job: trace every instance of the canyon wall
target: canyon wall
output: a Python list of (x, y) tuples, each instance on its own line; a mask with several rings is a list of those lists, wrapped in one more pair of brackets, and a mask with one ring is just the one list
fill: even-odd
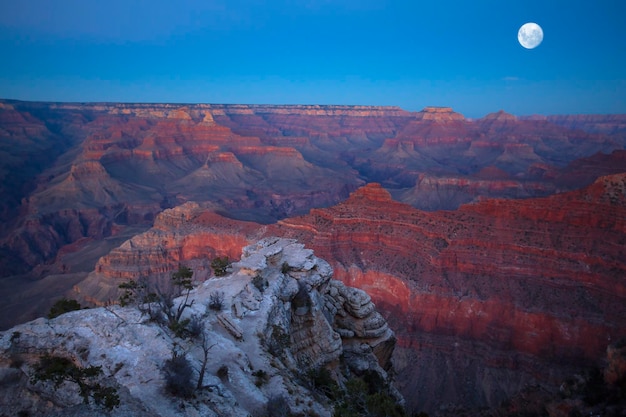
[(7, 196), (0, 207), (0, 254), (0, 271), (3, 277), (28, 274), (30, 279), (76, 270), (76, 266), (57, 257), (80, 241), (100, 242), (152, 225), (155, 216), (164, 209), (190, 201), (210, 203), (229, 217), (266, 223), (307, 212), (310, 208), (331, 206), (346, 198), (350, 192), (366, 182), (379, 182), (393, 191), (394, 198), (425, 210), (452, 209), (482, 197), (524, 198), (549, 195), (558, 191), (577, 188), (613, 171), (600, 169), (583, 178), (571, 172), (570, 180), (560, 180), (562, 171), (574, 160), (625, 148), (626, 138), (621, 128), (608, 129), (606, 123), (619, 123), (618, 119), (584, 124), (559, 122), (554, 124), (550, 119), (519, 119), (502, 111), (471, 121), (447, 107), (428, 107), (420, 112), (408, 112), (396, 107), (354, 106), (291, 106), (184, 104), (42, 103), (1, 100), (0, 118), (2, 194)]
[(130, 240), (100, 260), (94, 273), (76, 288), (77, 295), (106, 299), (115, 298), (118, 284), (128, 279), (167, 277), (179, 262), (193, 266), (209, 278), (211, 256), (235, 257), (239, 246), (265, 235), (279, 235), (299, 239), (331, 262), (338, 280), (367, 291), (399, 337), (395, 357), (399, 385), (412, 408), (431, 412), (445, 404), (494, 407), (529, 384), (541, 383), (554, 389), (570, 374), (598, 365), (609, 343), (626, 335), (623, 324), (626, 320), (626, 266), (624, 252), (626, 245), (626, 174), (602, 177), (585, 189), (544, 198), (519, 200), (492, 199), (463, 206), (454, 211), (425, 212), (396, 201), (379, 184), (369, 184), (352, 193), (350, 198), (338, 205), (263, 226), (225, 218), (191, 203), (160, 214), (153, 229)]
[(446, 402), (492, 406), (529, 383), (540, 381), (552, 386), (568, 371), (596, 363), (602, 348), (621, 333), (618, 324), (624, 322), (624, 228), (623, 181), (626, 139), (623, 116), (565, 116), (520, 118), (500, 111), (472, 121), (446, 107), (428, 107), (417, 113), (395, 107), (76, 103), (35, 103), (0, 100), (0, 190), (5, 199), (0, 206), (0, 312), (2, 327), (45, 313), (56, 297), (71, 295), (97, 304), (116, 300), (118, 283), (140, 277), (165, 280), (180, 262), (192, 266), (201, 280), (210, 276), (210, 258), (225, 255), (237, 260), (244, 245), (268, 234), (298, 238), (331, 262), (339, 278), (367, 290), (396, 330), (400, 347), (395, 355), (409, 399), (417, 409), (432, 410)]

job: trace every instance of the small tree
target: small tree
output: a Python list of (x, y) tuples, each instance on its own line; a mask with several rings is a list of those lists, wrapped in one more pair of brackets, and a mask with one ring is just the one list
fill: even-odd
[[(189, 302), (190, 293), (193, 288), (192, 278), (193, 272), (190, 268), (180, 265), (178, 271), (172, 274), (172, 283), (174, 290), (172, 291), (161, 291), (157, 288), (157, 295), (159, 299), (159, 303), (161, 307), (161, 311), (166, 314), (170, 327), (175, 326), (180, 324), (182, 315), (185, 309), (192, 306), (194, 301)], [(184, 295), (184, 300), (174, 309), (174, 297)]]
[(196, 389), (201, 389), (203, 385), (205, 373), (206, 373), (206, 367), (208, 362), (209, 356), (209, 352), (212, 347), (216, 345), (216, 344), (209, 345), (209, 338), (207, 333), (203, 331), (202, 334), (202, 342), (201, 346), (203, 353), (203, 358), (196, 387)]
[(158, 312), (153, 308), (153, 304), (159, 300), (154, 284), (150, 283), (147, 278), (143, 277), (136, 280), (129, 280), (118, 285), (118, 288), (124, 290), (119, 300), (121, 306), (135, 305), (144, 314), (148, 314), (151, 319), (156, 320), (158, 317)]
[(123, 294), (119, 298), (120, 305), (123, 307), (136, 303), (137, 299), (138, 293), (142, 288), (138, 282), (134, 280), (129, 280), (129, 281), (119, 284), (117, 288), (124, 290)]
[(211, 263), (211, 267), (214, 271), (214, 275), (218, 277), (224, 276), (227, 274), (227, 270), (231, 264), (227, 256), (222, 257), (217, 257), (213, 259)]
[(101, 366), (91, 366), (86, 368), (82, 368), (73, 363), (70, 359), (46, 354), (40, 358), (39, 362), (35, 364), (31, 376), (31, 383), (35, 383), (39, 381), (52, 381), (56, 389), (64, 382), (71, 382), (77, 384), (79, 388), (79, 393), (82, 398), (84, 403), (88, 405), (90, 396), (94, 401), (94, 403), (110, 410), (118, 406), (120, 402), (116, 389), (112, 387), (104, 387), (93, 380), (103, 373)]
[(192, 396), (194, 389), (192, 381), (193, 371), (191, 364), (184, 354), (180, 353), (175, 349), (172, 352), (172, 357), (165, 362), (163, 369), (165, 374), (166, 388), (169, 393), (177, 397), (188, 398)]
[(81, 309), (81, 305), (75, 299), (70, 299), (62, 298), (56, 302), (51, 308), (48, 314), (48, 318), (52, 319), (67, 312), (79, 310)]
[(268, 281), (259, 274), (258, 273), (253, 277), (252, 282), (252, 283), (262, 294), (265, 290), (269, 285)]
[[(136, 281), (130, 280), (119, 285), (123, 292), (119, 299), (121, 306), (136, 304), (142, 313), (148, 313), (151, 319), (163, 323), (164, 321), (177, 337), (183, 337), (189, 334), (193, 335), (195, 329), (187, 327), (194, 323), (189, 319), (181, 320), (183, 313), (187, 307), (191, 307), (195, 300), (189, 301), (191, 291), (193, 287), (193, 271), (185, 266), (179, 266), (178, 270), (171, 275), (171, 281), (162, 289), (158, 285), (150, 283), (145, 279)], [(174, 298), (184, 295), (184, 300), (175, 306)]]

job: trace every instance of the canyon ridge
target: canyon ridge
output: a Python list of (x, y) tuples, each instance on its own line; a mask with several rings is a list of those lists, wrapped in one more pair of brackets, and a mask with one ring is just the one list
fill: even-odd
[(45, 314), (55, 300), (63, 296), (98, 305), (117, 300), (119, 283), (129, 279), (166, 279), (181, 263), (193, 268), (199, 281), (213, 279), (210, 262), (216, 255), (238, 260), (244, 247), (266, 236), (296, 238), (333, 266), (336, 279), (367, 292), (399, 339), (394, 355), (398, 386), (412, 409), (433, 412), (446, 407), (496, 407), (532, 384), (556, 389), (566, 377), (604, 364), (607, 346), (625, 335), (626, 207), (626, 115), (518, 117), (500, 111), (472, 121), (448, 108), (432, 107), (413, 113), (394, 107), (131, 104), (99, 103), (38, 103), (1, 100), (0, 105), (2, 200), (0, 204), (0, 294), (3, 300), (3, 329)]

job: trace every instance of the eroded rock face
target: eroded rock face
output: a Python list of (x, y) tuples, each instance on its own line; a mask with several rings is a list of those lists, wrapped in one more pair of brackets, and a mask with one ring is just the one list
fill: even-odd
[[(393, 200), (388, 191), (374, 183), (355, 191), (347, 201), (331, 208), (311, 210), (310, 214), (262, 227), (226, 219), (197, 207), (162, 219), (185, 218), (179, 224), (169, 220), (173, 227), (157, 224), (164, 241), (175, 242), (181, 253), (200, 253), (183, 249), (196, 235), (213, 242), (253, 241), (263, 234), (286, 236), (298, 239), (332, 264), (336, 278), (347, 285), (365, 290), (394, 330), (399, 342), (394, 355), (401, 389), (412, 408), (431, 411), (448, 402), (469, 406), (495, 406), (533, 382), (555, 389), (568, 376), (602, 359), (609, 340), (624, 336), (625, 306), (623, 246), (626, 242), (626, 194), (624, 174), (603, 177), (583, 190), (533, 200), (488, 200), (462, 207), (457, 211), (424, 212)], [(153, 271), (149, 254), (168, 247), (152, 239), (146, 248), (138, 244), (123, 257), (123, 252), (113, 252), (119, 265), (141, 265), (138, 259), (146, 259), (145, 271)], [(336, 330), (343, 335), (355, 331), (368, 333), (379, 319), (373, 316), (370, 321)], [(101, 285), (125, 270), (103, 260)], [(291, 280), (283, 286), (290, 295), (300, 289)], [(349, 306), (367, 305), (368, 300), (357, 297)], [(241, 233), (236, 240), (231, 232)], [(246, 303), (255, 304), (253, 296)]]
[[(291, 239), (267, 238), (244, 248), (241, 260), (233, 265), (233, 274), (204, 281), (191, 293), (190, 304), (182, 318), (198, 317), (210, 348), (204, 381), (194, 400), (175, 399), (166, 393), (163, 367), (174, 351), (188, 359), (194, 369), (193, 381), (197, 380), (203, 357), (200, 340), (175, 338), (166, 328), (151, 321), (134, 307), (123, 308), (116, 306), (71, 312), (50, 320), (41, 318), (0, 333), (0, 376), (3, 386), (0, 402), (1, 411), (14, 415), (20, 413), (73, 416), (98, 411), (81, 403), (77, 384), (66, 382), (55, 389), (51, 383), (28, 383), (32, 367), (45, 353), (71, 359), (78, 367), (101, 366), (104, 371), (98, 383), (116, 388), (122, 403), (110, 415), (157, 416), (179, 415), (183, 406), (185, 415), (230, 416), (260, 415), (268, 411), (268, 403), (275, 398), (283, 397), (292, 413), (327, 416), (332, 415), (332, 405), (310, 390), (313, 385), (306, 382), (307, 370), (324, 367), (330, 370), (339, 384), (364, 372), (376, 374), (400, 403), (403, 399), (391, 385), (391, 358), (396, 338), (366, 293), (332, 279), (333, 270), (327, 262), (314, 256), (313, 252)], [(211, 295), (218, 291), (224, 296), (221, 312), (208, 309)], [(262, 277), (260, 286), (254, 277)]]
[(384, 189), (371, 184), (355, 192), (348, 201), (332, 208), (314, 210), (307, 216), (280, 221), (281, 234), (300, 239), (331, 261), (338, 277), (347, 284), (366, 290), (385, 314), (398, 337), (400, 349), (396, 350), (403, 392), (416, 408), (431, 411), (448, 402), (489, 406), (494, 406), (524, 387), (527, 383), (540, 382), (554, 387), (579, 367), (588, 366), (602, 359), (608, 340), (623, 337), (626, 316), (623, 280), (625, 270), (623, 247), (626, 242), (624, 173), (601, 178), (584, 190), (538, 199), (518, 200), (489, 200), (461, 207), (458, 211), (426, 213), (392, 201)]
[[(597, 127), (605, 122), (592, 116), (582, 125), (559, 119), (519, 119), (502, 111), (471, 121), (447, 107), (428, 107), (414, 114), (395, 107), (355, 106), (303, 106), (132, 104), (101, 103), (69, 104), (2, 101), (0, 111), (0, 135), (5, 145), (0, 164), (3, 201), (0, 205), (0, 273), (3, 277), (27, 272), (31, 278), (41, 278), (49, 274), (89, 272), (107, 239), (149, 228), (160, 211), (189, 201), (210, 202), (230, 217), (267, 223), (307, 212), (310, 208), (334, 205), (365, 182), (379, 182), (395, 190), (394, 197), (422, 209), (452, 209), (481, 197), (527, 198), (579, 187), (589, 182), (558, 181), (550, 174), (575, 159), (623, 148), (626, 141), (622, 128)], [(102, 243), (99, 251), (88, 250), (76, 255), (82, 262), (67, 262), (59, 257), (59, 251), (81, 251), (80, 240)], [(507, 173), (508, 178), (483, 177), (488, 166)], [(619, 116), (605, 123), (619, 123)], [(594, 131), (587, 134), (581, 127)]]
[[(623, 270), (620, 179), (588, 188), (585, 194), (565, 194), (549, 199), (480, 201), (486, 197), (523, 198), (554, 193), (588, 184), (600, 175), (623, 172), (625, 151), (601, 154), (624, 146), (626, 140), (617, 118), (559, 125), (546, 118), (523, 119), (501, 112), (471, 121), (447, 108), (428, 108), (416, 114), (392, 107), (99, 104), (2, 103), (0, 135), (7, 143), (20, 144), (1, 160), (3, 175), (33, 161), (18, 189), (7, 190), (13, 180), (2, 182), (10, 203), (0, 208), (9, 221), (0, 223), (0, 273), (9, 275), (30, 271), (28, 278), (46, 278), (36, 290), (43, 300), (58, 295), (97, 265), (91, 277), (75, 286), (81, 298), (102, 303), (113, 299), (119, 282), (144, 275), (166, 279), (179, 262), (190, 262), (201, 279), (210, 275), (207, 259), (215, 255), (237, 258), (240, 248), (263, 236), (281, 234), (298, 237), (327, 258), (344, 282), (355, 282), (367, 291), (397, 330), (407, 364), (416, 365), (406, 390), (419, 405), (439, 399), (434, 393), (449, 393), (440, 400), (492, 405), (530, 380), (552, 380), (571, 363), (593, 360), (622, 317), (623, 286), (617, 277)], [(311, 210), (309, 215), (269, 227), (235, 221), (242, 218), (271, 222), (317, 207), (332, 206), (365, 181), (382, 181), (395, 198), (425, 209), (455, 209), (460, 203), (477, 202), (452, 212), (425, 213), (394, 201), (380, 187), (368, 186), (335, 208)], [(19, 302), (42, 306), (26, 283), (16, 292), (15, 280), (0, 287), (7, 318), (16, 317)], [(32, 154), (46, 154), (45, 161), (29, 159)], [(51, 142), (62, 144), (55, 152), (49, 152)], [(457, 379), (457, 369), (467, 370)]]
[[(290, 351), (296, 362), (317, 368), (329, 364), (338, 365), (341, 358), (356, 374), (374, 370), (382, 374), (391, 369), (391, 354), (395, 345), (395, 337), (368, 295), (362, 290), (346, 286), (339, 281), (332, 279), (333, 270), (327, 262), (313, 256), (313, 251), (294, 241), (275, 238), (267, 238), (243, 249), (243, 259), (234, 266), (254, 278), (258, 277), (269, 287), (262, 292), (275, 291), (283, 302), (273, 306), (266, 330), (266, 341), (276, 337), (277, 325), (281, 332), (292, 335)], [(239, 295), (243, 308), (239, 309), (239, 316), (246, 316), (245, 305), (254, 305), (244, 301), (255, 291), (249, 287), (245, 293)], [(280, 273), (277, 279), (272, 275)]]

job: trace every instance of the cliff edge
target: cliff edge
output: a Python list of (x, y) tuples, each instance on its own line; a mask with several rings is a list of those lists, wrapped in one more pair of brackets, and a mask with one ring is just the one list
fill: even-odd
[[(197, 328), (184, 337), (158, 322), (152, 314), (141, 314), (147, 308), (112, 306), (70, 312), (53, 319), (40, 318), (0, 333), (0, 410), (11, 415), (73, 416), (94, 415), (172, 416), (176, 415), (231, 416), (266, 415), (268, 411), (280, 409), (293, 415), (332, 416), (333, 408), (346, 406), (347, 399), (339, 395), (343, 387), (354, 387), (354, 379), (383, 393), (397, 405), (403, 401), (391, 382), (391, 356), (395, 343), (394, 335), (366, 293), (332, 279), (333, 270), (327, 262), (314, 256), (313, 251), (291, 239), (266, 238), (243, 249), (242, 259), (233, 265), (230, 275), (208, 279), (190, 291), (188, 300), (183, 297), (174, 300), (174, 307), (185, 306), (179, 323), (195, 323)], [(44, 358), (56, 358), (73, 370), (101, 369), (91, 386), (95, 394), (105, 389), (117, 396), (119, 404), (106, 411), (96, 404), (96, 394), (82, 396), (87, 377), (72, 375), (58, 384), (36, 375), (44, 362)], [(193, 382), (193, 395), (175, 397), (167, 387), (172, 383), (168, 364), (177, 360), (177, 370), (189, 365), (187, 378)], [(222, 299), (216, 309), (215, 297)]]

